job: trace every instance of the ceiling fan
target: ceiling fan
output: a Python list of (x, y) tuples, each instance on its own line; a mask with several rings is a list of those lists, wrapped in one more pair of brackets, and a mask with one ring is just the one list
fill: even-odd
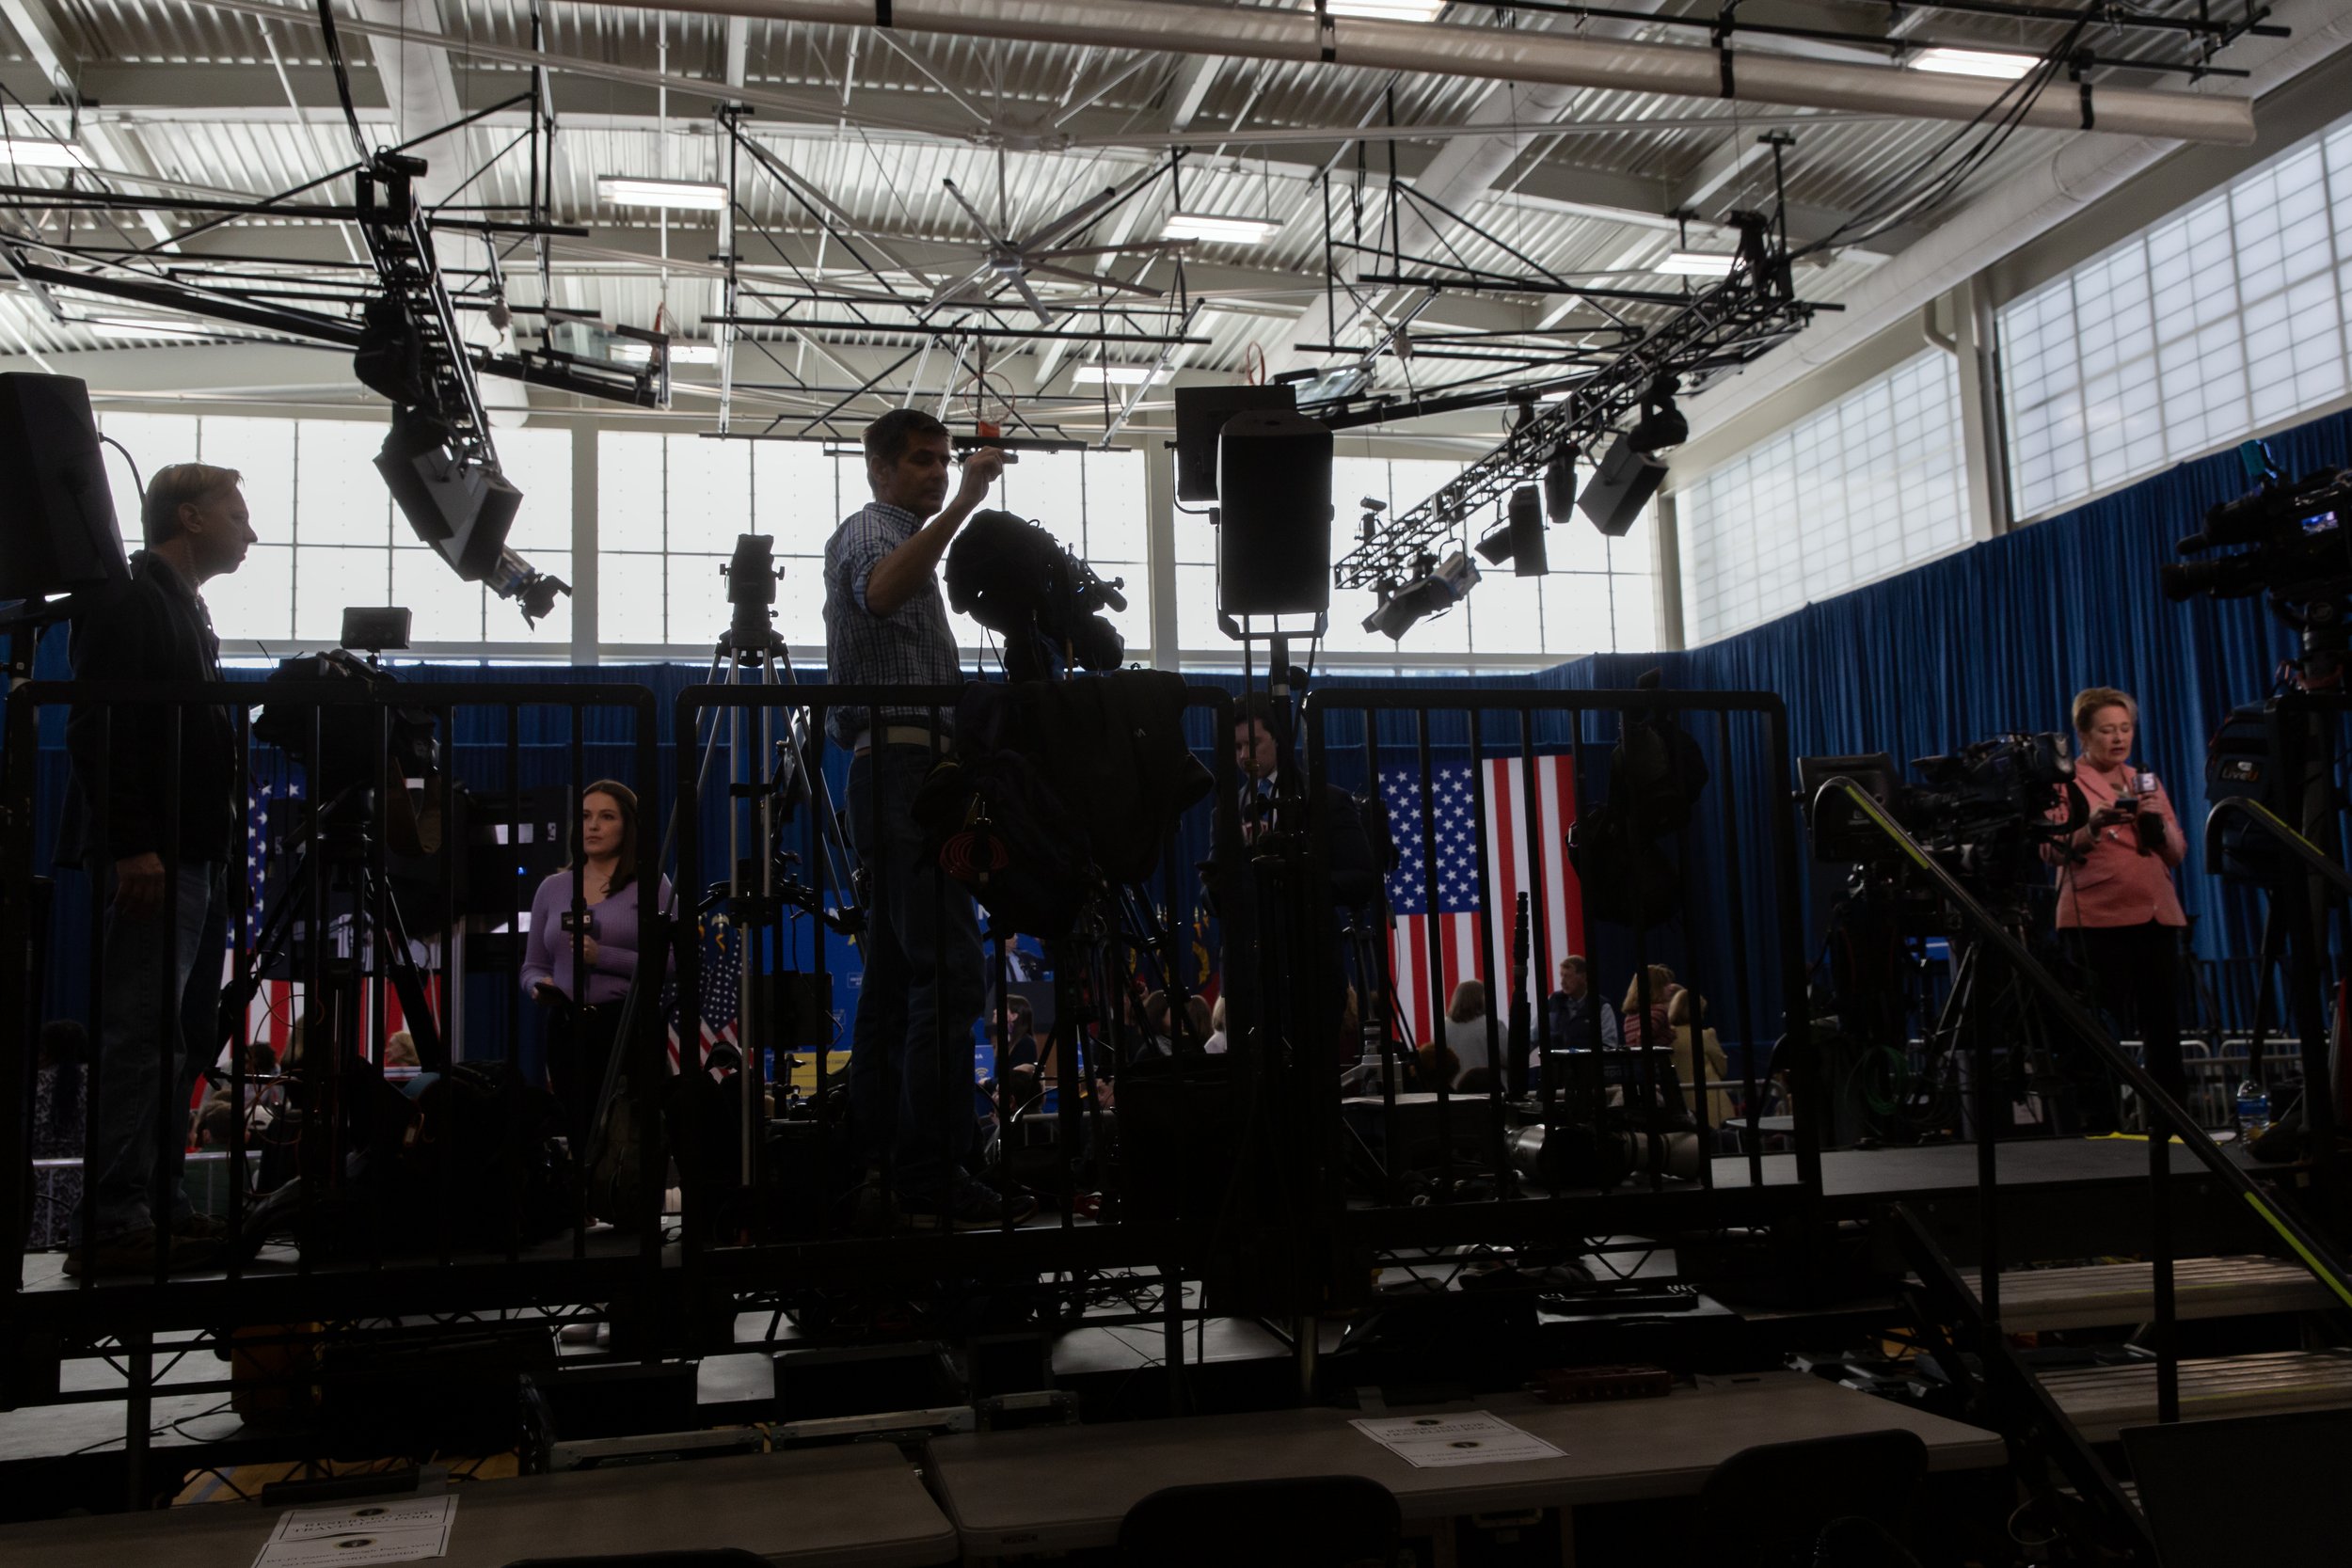
[(949, 179), (942, 178), (943, 186), (980, 230), (987, 243), (976, 266), (934, 290), (923, 308), (927, 310), (997, 297), (1009, 290), (1017, 293), (1043, 325), (1057, 314), (1028, 281), (1032, 276), (1049, 277), (1148, 298), (1164, 297), (1161, 290), (1057, 264), (1077, 259), (1136, 253), (1162, 254), (1182, 249), (1187, 242), (1161, 240), (1077, 247), (1068, 244), (1160, 174), (1155, 166), (1117, 186), (1107, 187), (1018, 239), (1001, 233)]

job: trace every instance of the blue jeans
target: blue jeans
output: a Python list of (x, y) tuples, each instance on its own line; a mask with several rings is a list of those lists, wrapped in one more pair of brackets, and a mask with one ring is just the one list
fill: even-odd
[(929, 1198), (962, 1177), (959, 1166), (975, 1143), (975, 1027), (984, 1005), (982, 947), (976, 908), (965, 888), (940, 870), (912, 816), (914, 798), (935, 760), (928, 747), (883, 746), (853, 761), (849, 777), (849, 832), (868, 878), (863, 978), (854, 1026), (850, 1089), (857, 1133), (868, 1162), (888, 1164), (892, 1185), (900, 1193)]
[[(98, 1034), (98, 1098), (94, 1108), (95, 1178), (87, 1183), (95, 1235), (103, 1242), (155, 1225), (159, 1180), (168, 1207), (167, 1226), (186, 1218), (192, 1210), (182, 1184), (189, 1107), (197, 1076), (216, 1055), (219, 1003), (229, 911), (225, 867), (218, 863), (187, 863), (178, 867), (175, 905), (149, 919), (126, 919), (113, 909), (115, 879), (111, 865), (92, 879), (94, 894), (105, 902), (102, 963), (104, 1006)], [(167, 1101), (159, 1104), (166, 1072), (170, 1084)]]

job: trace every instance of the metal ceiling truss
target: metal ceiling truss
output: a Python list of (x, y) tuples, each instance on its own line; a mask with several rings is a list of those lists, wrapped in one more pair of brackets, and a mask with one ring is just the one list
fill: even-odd
[[(1740, 247), (1729, 277), (1692, 294), (1667, 319), (1646, 326), (1606, 364), (1568, 382), (1563, 402), (1539, 404), (1523, 401), (1527, 413), (1497, 448), (1419, 505), (1372, 523), (1362, 543), (1334, 566), (1336, 583), (1343, 589), (1411, 581), (1417, 559), (1477, 525), (1517, 486), (1531, 482), (1562, 448), (1594, 457), (1662, 377), (1692, 392), (1722, 371), (1748, 363), (1805, 325), (1819, 307), (1794, 296), (1786, 249), (1761, 217), (1742, 214)], [(1339, 428), (1396, 418), (1396, 409), (1309, 406), (1305, 410)], [(1416, 412), (1440, 412), (1445, 400), (1422, 399)], [(1492, 394), (1472, 394), (1468, 406), (1491, 405)]]

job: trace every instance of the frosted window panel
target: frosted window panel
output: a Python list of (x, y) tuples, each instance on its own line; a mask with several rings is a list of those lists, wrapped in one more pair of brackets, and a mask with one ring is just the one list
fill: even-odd
[(398, 547), (390, 551), (393, 602), (410, 609), (412, 642), (475, 643), (485, 640), (485, 589), (459, 580), (435, 552), (420, 547)]
[[(108, 413), (97, 417), (101, 434), (121, 443), (135, 462), (137, 474), (114, 447), (103, 447), (118, 525), (129, 551), (143, 547), (140, 485), (166, 466), (198, 460), (199, 420), (193, 416)], [(289, 542), (290, 533), (282, 530), (278, 536), (279, 543)]]
[(837, 496), (836, 462), (818, 443), (796, 441), (758, 441), (747, 443), (753, 450), (754, 520), (756, 530), (775, 537), (780, 554), (821, 554), (826, 543), (847, 511), (863, 505), (866, 498), (862, 484), (854, 498), (845, 500)]
[(1216, 560), (1216, 533), (1206, 514), (1178, 512), (1174, 517), (1174, 557), (1178, 563), (1212, 565)]
[[(1108, 452), (1089, 451), (1084, 454), (1086, 518), (1086, 553), (1091, 557), (1135, 562), (1145, 560), (1148, 516), (1146, 456), (1142, 452), (1121, 450)], [(1180, 533), (1187, 524), (1181, 513), (1176, 519)]]
[(728, 562), (726, 556), (673, 554), (668, 561), (667, 609), (667, 641), (677, 646), (713, 645), (728, 629), (733, 612), (727, 599), (727, 583), (720, 569)]
[(224, 640), (252, 640), (273, 644), (272, 654), (291, 652), (285, 645), (293, 635), (294, 572), (292, 546), (262, 544), (253, 547), (236, 572), (215, 577), (205, 584), (201, 593), (212, 615), (216, 634)]
[[(1399, 459), (1389, 464), (1392, 510), (1402, 512), (1415, 508), (1461, 473), (1464, 465), (1455, 462), (1420, 459)], [(1335, 507), (1343, 507), (1357, 498), (1334, 493)]]
[(664, 480), (663, 436), (635, 432), (601, 433), (598, 442), (598, 506), (597, 541), (601, 551), (658, 551), (663, 547)]
[(789, 645), (822, 648), (826, 642), (822, 612), (824, 591), (821, 558), (795, 556), (777, 558), (785, 575), (778, 584), (776, 603), (777, 617), (774, 626)]
[(1617, 635), (1610, 591), (1611, 578), (1604, 575), (1581, 574), (1555, 574), (1544, 579), (1542, 594), (1547, 654), (1561, 657), (1574, 657), (1589, 653), (1615, 651)]
[[(738, 536), (752, 527), (751, 442), (675, 436), (667, 439), (667, 547), (674, 552), (732, 553)], [(675, 611), (676, 584), (672, 588)]]
[(568, 551), (572, 544), (572, 482), (573, 433), (567, 429), (528, 427), (498, 433), (496, 444), (503, 474), (523, 495), (507, 543), (543, 571), (549, 570), (542, 557), (552, 551)]
[[(299, 545), (388, 546), (392, 542), (393, 510), (389, 489), (373, 462), (387, 434), (379, 424), (340, 420), (303, 420), (291, 425), (295, 440), (295, 495), (292, 534)], [(405, 518), (397, 525), (404, 535), (412, 533)]]
[(307, 546), (296, 548), (294, 565), (294, 636), (303, 642), (330, 646), (339, 640), (344, 608), (382, 607), (390, 601), (390, 552), (389, 548)]
[(1504, 656), (1538, 655), (1544, 652), (1543, 619), (1538, 578), (1521, 578), (1510, 574), (1508, 566), (1490, 570), (1467, 601), (1471, 622), (1471, 645), (1476, 653)]
[(1365, 497), (1386, 502), (1390, 513), (1405, 510), (1391, 493), (1391, 464), (1382, 458), (1343, 454), (1334, 457), (1331, 499), (1343, 531), (1351, 534), (1363, 509), (1360, 503)]
[(599, 553), (599, 622), (596, 634), (600, 644), (655, 645), (665, 643), (665, 578), (663, 558), (658, 555)]
[(1177, 587), (1177, 630), (1179, 646), (1186, 651), (1219, 650), (1232, 645), (1217, 627), (1216, 610), (1216, 573), (1213, 566), (1183, 563), (1176, 568)]
[(1324, 649), (1337, 653), (1391, 655), (1393, 647), (1389, 639), (1377, 633), (1364, 630), (1361, 622), (1378, 606), (1375, 594), (1368, 590), (1335, 590)]
[(294, 420), (204, 417), (199, 425), (201, 462), (241, 471), (242, 487), (257, 534), (263, 539), (291, 540), (296, 536)]
[(1615, 641), (1613, 651), (1624, 653), (1655, 652), (1659, 647), (1656, 578), (1646, 574), (1624, 574), (1612, 578), (1612, 617)]
[(1084, 460), (1080, 452), (1020, 452), (1018, 461), (1005, 467), (999, 489), (1006, 510), (1041, 524), (1062, 544), (1084, 552), (1085, 493)]

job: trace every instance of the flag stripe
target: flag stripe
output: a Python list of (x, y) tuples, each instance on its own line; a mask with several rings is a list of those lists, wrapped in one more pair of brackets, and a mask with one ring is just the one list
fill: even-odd
[[(1531, 1005), (1547, 993), (1549, 968), (1582, 942), (1582, 925), (1574, 879), (1566, 863), (1562, 839), (1574, 819), (1573, 759), (1549, 755), (1534, 759), (1534, 800), (1529, 800), (1527, 768), (1517, 755), (1486, 760), (1484, 814), (1479, 813), (1469, 763), (1436, 767), (1426, 793), (1414, 770), (1384, 771), (1378, 784), (1399, 856), (1388, 884), (1393, 913), (1392, 961), (1399, 1011), (1417, 1043), (1438, 1038), (1451, 993), (1463, 978), (1485, 979), (1495, 1012), (1507, 1014), (1518, 895), (1541, 891), (1543, 906), (1531, 937), (1529, 987)], [(1478, 922), (1482, 913), (1489, 920), (1486, 952), (1481, 959)], [(1435, 911), (1427, 906), (1433, 879), (1438, 902)], [(1475, 827), (1484, 823), (1485, 855)], [(1436, 856), (1433, 879), (1424, 854)], [(1430, 820), (1422, 823), (1425, 793)]]

